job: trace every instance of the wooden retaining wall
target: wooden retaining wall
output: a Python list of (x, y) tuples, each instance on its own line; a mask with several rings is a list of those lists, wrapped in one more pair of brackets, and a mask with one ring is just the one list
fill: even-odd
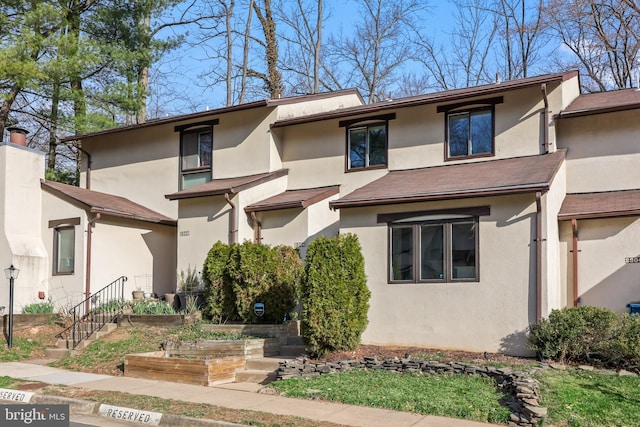
[(206, 340), (194, 342), (169, 342), (165, 343), (165, 352), (171, 356), (184, 357), (208, 358), (240, 357), (247, 359), (278, 355), (280, 351), (280, 344), (278, 339), (272, 338), (268, 339), (225, 340)]
[(131, 354), (125, 356), (124, 376), (128, 377), (152, 379), (205, 386), (209, 386), (231, 382), (235, 381), (235, 373), (237, 369), (244, 369), (245, 358), (232, 356), (214, 359), (188, 359), (176, 357), (165, 357), (164, 352), (151, 352), (149, 353)]
[(279, 340), (281, 345), (287, 345), (287, 338), (290, 336), (300, 336), (300, 321), (291, 320), (281, 324), (203, 324), (202, 326), (203, 330), (233, 333), (243, 335), (266, 336), (277, 337)]

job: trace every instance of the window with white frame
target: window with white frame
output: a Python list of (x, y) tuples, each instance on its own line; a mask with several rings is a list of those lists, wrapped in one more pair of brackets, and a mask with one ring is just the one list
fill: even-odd
[(416, 217), (399, 219), (389, 223), (389, 283), (467, 282), (479, 280), (478, 249), (479, 221), (478, 216), (465, 214), (455, 215), (427, 215)]
[(208, 127), (182, 131), (181, 136), (181, 161), (182, 189), (186, 189), (210, 181), (212, 177), (212, 162), (213, 132), (212, 127)]

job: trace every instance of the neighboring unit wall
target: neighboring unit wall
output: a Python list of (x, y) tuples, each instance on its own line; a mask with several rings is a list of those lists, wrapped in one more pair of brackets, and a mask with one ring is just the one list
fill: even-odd
[(600, 114), (568, 119), (559, 120), (559, 146), (567, 149), (567, 193), (595, 192), (631, 189), (640, 189), (640, 150), (638, 149), (640, 128), (638, 120), (639, 109), (621, 112)]
[[(0, 271), (12, 265), (21, 271), (14, 283), (14, 313), (20, 313), (22, 306), (38, 301), (38, 291), (47, 291), (48, 286), (47, 279), (47, 253), (43, 244), (41, 235), (42, 203), (40, 187), (40, 180), (44, 174), (44, 155), (28, 148), (11, 144), (1, 144), (0, 149), (0, 225), (2, 232), (0, 239), (0, 259), (2, 263)], [(9, 301), (9, 282), (2, 271), (3, 283), (0, 288), (7, 291), (0, 292), (0, 305), (5, 307), (5, 314), (8, 313)]]
[[(363, 104), (362, 98), (354, 91), (344, 91), (345, 93), (341, 95), (337, 95), (334, 93), (327, 93), (308, 96), (305, 101), (300, 100), (294, 97), (286, 100), (278, 105), (278, 109), (277, 116), (278, 120), (297, 117), (330, 111), (354, 106), (358, 106)], [(278, 100), (272, 102), (278, 103)]]
[[(527, 354), (525, 330), (530, 323), (535, 321), (536, 311), (535, 278), (535, 247), (532, 243), (535, 237), (535, 198), (533, 194), (456, 201), (412, 204), (372, 208), (341, 209), (341, 233), (350, 232), (357, 234), (363, 249), (368, 286), (372, 293), (368, 327), (363, 336), (363, 343), (386, 345), (413, 345), (426, 347), (453, 348), (476, 351), (500, 351), (512, 354)], [(492, 209), (489, 217), (480, 217), (479, 232), (479, 282), (446, 283), (388, 284), (388, 228), (386, 224), (376, 224), (376, 216), (380, 213), (407, 212), (460, 207), (486, 206)]]
[[(637, 215), (629, 217), (609, 218), (587, 220), (578, 220), (579, 240), (579, 255), (578, 272), (579, 282), (578, 295), (580, 299), (580, 305), (586, 305), (610, 308), (618, 312), (625, 312), (627, 303), (640, 301), (640, 263), (627, 263), (626, 259), (640, 256), (639, 244), (640, 238), (640, 219)], [(571, 221), (561, 221), (562, 233), (562, 239), (567, 249), (571, 249)], [(571, 253), (565, 252), (560, 258), (567, 261), (567, 289), (571, 290), (572, 276)], [(571, 306), (572, 295), (567, 303)]]

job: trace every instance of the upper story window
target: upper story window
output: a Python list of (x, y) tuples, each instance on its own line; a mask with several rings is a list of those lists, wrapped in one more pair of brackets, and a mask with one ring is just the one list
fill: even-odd
[(216, 120), (212, 121), (181, 126), (177, 126), (175, 130), (180, 132), (180, 157), (181, 189), (185, 189), (208, 182), (212, 179), (212, 161), (213, 139), (213, 126), (219, 122)]
[(347, 133), (346, 169), (349, 171), (386, 167), (388, 163), (388, 120), (395, 118), (395, 114), (386, 115), (346, 121), (340, 122), (340, 127), (346, 127)]
[(477, 101), (473, 101), (474, 108), (469, 108), (469, 104), (457, 104), (438, 107), (438, 112), (446, 112), (446, 144), (445, 159), (455, 159), (479, 156), (491, 156), (495, 154), (494, 137), (494, 105), (503, 102), (502, 97)]

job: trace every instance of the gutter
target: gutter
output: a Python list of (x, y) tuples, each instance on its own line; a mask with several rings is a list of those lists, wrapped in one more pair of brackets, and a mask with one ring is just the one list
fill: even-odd
[(544, 105), (544, 109), (542, 113), (544, 127), (543, 134), (544, 142), (543, 140), (544, 154), (548, 154), (550, 150), (549, 137), (549, 116), (550, 116), (548, 99), (547, 94), (547, 83), (542, 83), (540, 87), (542, 94)]
[(89, 299), (91, 295), (91, 276), (92, 242), (92, 228), (94, 227), (94, 223), (101, 218), (101, 214), (97, 213), (95, 217), (87, 222), (87, 235), (86, 268), (85, 298), (85, 312), (89, 314), (90, 308), (90, 301)]
[(578, 255), (579, 251), (578, 246), (578, 227), (576, 218), (572, 218), (571, 221), (573, 235), (572, 250), (572, 257), (573, 279), (572, 283), (573, 299), (573, 306), (577, 307), (579, 303), (578, 288)]
[(230, 216), (230, 243), (233, 244), (237, 243), (237, 241), (236, 208), (235, 204), (231, 201), (229, 196), (229, 192), (224, 194), (226, 202), (230, 205), (231, 209)]
[(540, 321), (542, 318), (542, 265), (543, 267), (542, 258), (542, 242), (547, 240), (543, 238), (542, 227), (542, 214), (541, 199), (542, 195), (541, 191), (536, 191), (536, 236), (535, 240), (536, 244), (536, 321)]

